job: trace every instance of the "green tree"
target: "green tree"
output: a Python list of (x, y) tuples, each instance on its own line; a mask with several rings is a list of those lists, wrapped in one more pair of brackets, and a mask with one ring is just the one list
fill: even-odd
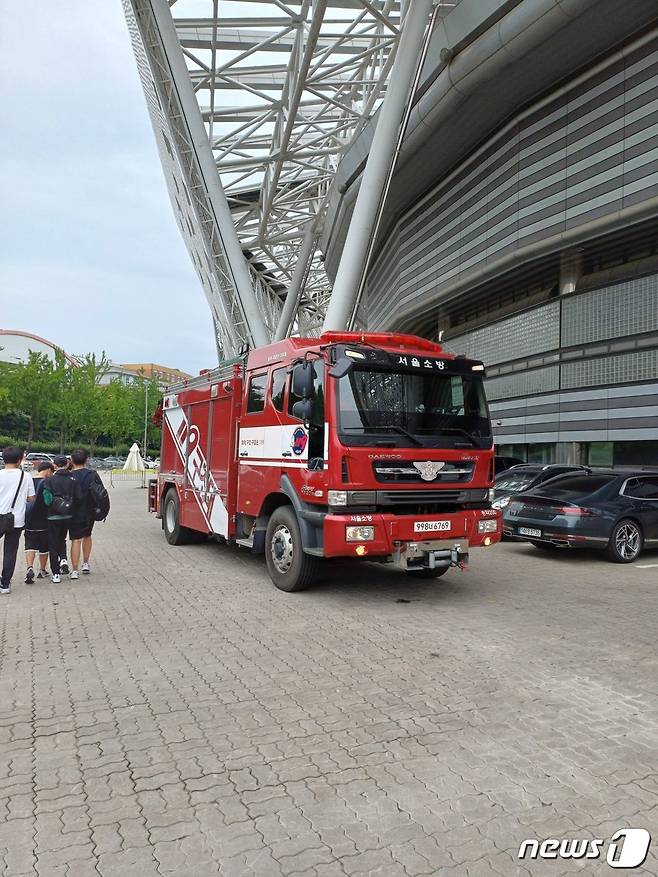
[(35, 436), (39, 434), (48, 419), (57, 382), (55, 366), (52, 360), (44, 353), (30, 352), (27, 362), (12, 365), (3, 372), (3, 379), (6, 383), (5, 389), (9, 410), (27, 417), (28, 426), (27, 437), (27, 448), (29, 452)]

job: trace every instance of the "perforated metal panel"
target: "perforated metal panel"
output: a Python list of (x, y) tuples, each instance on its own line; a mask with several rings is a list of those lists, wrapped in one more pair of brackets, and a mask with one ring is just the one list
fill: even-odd
[(495, 400), (512, 398), (559, 390), (559, 366), (555, 365), (532, 371), (526, 371), (501, 377), (486, 380), (486, 393), (489, 400)]
[(562, 364), (561, 385), (563, 389), (586, 387), (609, 384), (616, 384), (655, 379), (658, 374), (658, 350), (648, 350), (593, 359), (584, 359), (579, 361)]
[(556, 301), (500, 321), (494, 324), (454, 338), (446, 341), (446, 347), (452, 352), (480, 359), (487, 365), (518, 359), (558, 348), (560, 343), (559, 332), (559, 311), (560, 303)]
[(654, 331), (658, 331), (658, 275), (626, 281), (603, 289), (564, 298), (562, 313), (562, 346), (566, 347), (606, 339)]

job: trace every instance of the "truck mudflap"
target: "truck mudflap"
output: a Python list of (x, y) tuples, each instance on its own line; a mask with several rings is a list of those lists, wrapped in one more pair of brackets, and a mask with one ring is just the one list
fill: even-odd
[(470, 509), (452, 513), (403, 515), (383, 514), (327, 514), (324, 520), (324, 557), (349, 556), (390, 560), (406, 569), (447, 565), (466, 565), (470, 548), (490, 546), (501, 540), (501, 512), (493, 509)]

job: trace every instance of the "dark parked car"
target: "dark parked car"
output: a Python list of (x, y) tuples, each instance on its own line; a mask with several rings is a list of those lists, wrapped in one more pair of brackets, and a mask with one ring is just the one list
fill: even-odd
[(550, 549), (560, 546), (587, 547), (605, 550), (609, 559), (619, 563), (631, 563), (639, 557), (644, 547), (658, 547), (658, 474), (634, 471), (598, 471), (566, 475), (554, 479), (540, 487), (513, 497), (503, 511), (503, 530), (505, 535), (529, 541), (536, 547)]
[(587, 467), (567, 464), (523, 464), (516, 465), (497, 476), (495, 480), (493, 507), (501, 509), (506, 507), (511, 497), (519, 493), (534, 489), (550, 479), (567, 473), (589, 471)]
[(525, 463), (519, 458), (495, 455), (495, 474), (497, 475), (504, 471), (509, 469), (514, 466)]

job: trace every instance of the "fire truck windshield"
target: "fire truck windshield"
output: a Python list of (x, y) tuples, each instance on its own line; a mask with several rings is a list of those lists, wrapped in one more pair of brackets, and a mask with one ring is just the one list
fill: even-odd
[(356, 367), (338, 381), (339, 430), (342, 442), (349, 445), (388, 444), (399, 446), (447, 447), (468, 444), (472, 447), (487, 448), (491, 446), (491, 427), (481, 377), (468, 374), (406, 373), (387, 370), (367, 370)]

